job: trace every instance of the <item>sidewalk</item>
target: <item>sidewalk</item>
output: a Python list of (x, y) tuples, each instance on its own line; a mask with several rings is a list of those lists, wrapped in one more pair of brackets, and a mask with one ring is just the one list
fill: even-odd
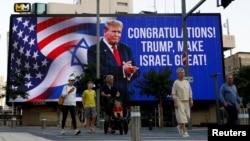
[(35, 136), (29, 133), (21, 133), (13, 132), (15, 133), (9, 132), (0, 132), (0, 141), (23, 141), (21, 140), (26, 141), (52, 141), (47, 139), (41, 137)]
[[(75, 137), (73, 130), (69, 128), (65, 128), (65, 131), (66, 135), (62, 136), (60, 133), (60, 127), (52, 126), (54, 127), (47, 127), (44, 129), (38, 126), (19, 126), (15, 128), (12, 128), (8, 126), (0, 126), (0, 141), (80, 141), (84, 140), (85, 141), (131, 141), (131, 133), (132, 135), (130, 128), (128, 134), (124, 135), (120, 135), (118, 130), (115, 134), (104, 134), (104, 131), (100, 129), (96, 129), (95, 133), (87, 133), (87, 132), (86, 128), (81, 128), (79, 129), (83, 132), (79, 135)], [(159, 128), (153, 128), (152, 132), (148, 128), (144, 127), (142, 127), (140, 133), (141, 141), (165, 141), (163, 140), (174, 141), (184, 140), (193, 141), (207, 141), (207, 128), (205, 127), (193, 127), (189, 132), (190, 137), (186, 138), (184, 138), (180, 136), (176, 127), (166, 127), (161, 129)]]

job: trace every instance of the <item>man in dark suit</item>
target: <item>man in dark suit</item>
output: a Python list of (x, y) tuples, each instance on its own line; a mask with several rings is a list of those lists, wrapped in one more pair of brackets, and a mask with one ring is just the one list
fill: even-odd
[[(131, 94), (130, 88), (128, 86), (131, 82), (132, 81), (138, 77), (140, 73), (139, 70), (134, 61), (133, 55), (130, 47), (123, 43), (119, 43), (121, 36), (122, 32), (123, 24), (121, 21), (115, 20), (110, 20), (105, 23), (103, 33), (104, 31), (104, 37), (101, 39), (100, 44), (100, 72), (101, 76), (112, 75), (114, 76), (115, 80), (115, 84), (120, 92), (122, 99), (125, 101), (129, 99), (129, 94)], [(96, 49), (97, 47), (98, 46), (94, 45), (89, 48), (87, 53), (88, 55), (88, 64), (92, 63), (96, 63), (96, 53), (97, 55)]]

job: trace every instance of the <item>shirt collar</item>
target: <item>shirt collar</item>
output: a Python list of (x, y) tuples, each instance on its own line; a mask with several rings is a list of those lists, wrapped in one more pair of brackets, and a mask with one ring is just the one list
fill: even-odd
[(105, 38), (103, 38), (104, 43), (106, 44), (111, 51), (113, 51), (112, 47), (113, 46), (109, 44)]

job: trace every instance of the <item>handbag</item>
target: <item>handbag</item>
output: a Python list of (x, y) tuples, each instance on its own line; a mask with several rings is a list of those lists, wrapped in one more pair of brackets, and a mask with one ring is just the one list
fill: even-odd
[(61, 105), (64, 103), (64, 97), (61, 95), (58, 99), (58, 104)]

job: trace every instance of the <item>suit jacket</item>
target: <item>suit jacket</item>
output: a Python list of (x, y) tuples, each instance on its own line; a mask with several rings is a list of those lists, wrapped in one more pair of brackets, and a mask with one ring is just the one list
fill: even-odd
[[(128, 81), (127, 78), (124, 78), (122, 67), (123, 66), (118, 66), (118, 65), (111, 50), (110, 51), (109, 47), (104, 43), (103, 38), (100, 42), (100, 71), (101, 75), (105, 76), (106, 75), (114, 75), (115, 79), (115, 80), (122, 81)], [(118, 50), (122, 61), (126, 62), (128, 61), (132, 61), (132, 65), (135, 66), (136, 66), (131, 49), (131, 48), (126, 45), (122, 43), (118, 43), (117, 46), (117, 48)], [(88, 55), (88, 63), (96, 63), (96, 45), (94, 45), (89, 48), (87, 53)], [(132, 80), (138, 77), (140, 73), (140, 72), (138, 69), (133, 75), (131, 79)]]
[[(122, 66), (118, 66), (118, 65), (112, 52), (102, 39), (100, 42), (100, 72), (101, 76), (112, 75), (114, 76), (115, 82), (114, 80), (114, 85), (116, 85), (120, 93), (121, 97), (125, 102), (129, 99), (129, 95), (134, 93), (134, 87), (132, 83), (129, 83), (140, 76), (140, 70), (137, 70), (133, 75), (129, 81), (127, 78), (124, 78), (123, 70)], [(126, 45), (122, 43), (118, 43), (117, 46), (120, 56), (122, 61), (126, 62), (128, 61), (132, 61), (132, 66), (136, 66), (131, 49), (131, 48)], [(97, 47), (98, 46), (94, 45), (89, 48), (87, 53), (88, 57), (88, 64), (93, 63), (97, 64), (96, 63), (96, 53), (97, 55), (96, 49)]]

